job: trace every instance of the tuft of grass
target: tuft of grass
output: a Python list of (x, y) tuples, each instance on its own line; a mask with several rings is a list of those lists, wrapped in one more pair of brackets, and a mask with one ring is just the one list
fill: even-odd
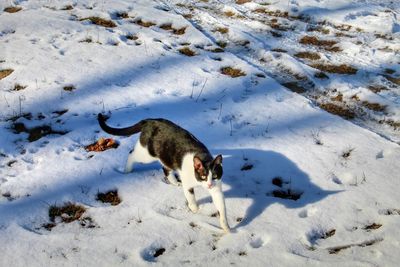
[(367, 225), (363, 227), (363, 230), (369, 231), (378, 229), (383, 225), (381, 224), (374, 223)]
[(311, 67), (318, 69), (322, 71), (330, 73), (343, 74), (352, 75), (356, 74), (358, 70), (355, 68), (348, 65), (343, 64), (339, 65), (335, 65), (318, 63), (319, 64), (312, 64)]
[(220, 32), (221, 34), (225, 34), (229, 32), (229, 28), (225, 27), (218, 27), (214, 29), (214, 32)]
[(24, 86), (17, 83), (18, 84), (13, 85), (15, 86), (10, 90), (13, 91), (20, 91), (26, 88), (28, 86)]
[(60, 217), (62, 222), (67, 223), (69, 223), (78, 220), (83, 214), (86, 210), (86, 208), (80, 205), (72, 203), (73, 202), (67, 202), (62, 206), (58, 206), (54, 205), (50, 206), (48, 214), (51, 222), (55, 222), (56, 217)]
[(391, 82), (397, 85), (400, 85), (400, 77), (398, 77), (396, 78), (391, 76), (385, 75), (385, 78)]
[(230, 17), (234, 17), (236, 14), (234, 12), (227, 10), (229, 11), (225, 11), (224, 14), (225, 16)]
[(158, 27), (164, 30), (167, 30), (168, 31), (173, 29), (172, 24), (170, 23), (165, 23), (161, 25)]
[(59, 135), (63, 135), (67, 133), (66, 131), (59, 131), (53, 130), (50, 125), (45, 125), (37, 126), (32, 128), (28, 128), (23, 124), (25, 123), (17, 122), (12, 124), (12, 128), (14, 132), (14, 133), (18, 134), (24, 132), (29, 134), (28, 139), (29, 142), (33, 142), (40, 139), (45, 136), (55, 134)]
[(77, 88), (73, 85), (67, 85), (63, 87), (64, 92), (65, 91), (69, 91), (70, 92), (76, 89)]
[(127, 12), (121, 11), (120, 12), (116, 12), (115, 15), (118, 19), (125, 19), (129, 18), (129, 14)]
[(135, 41), (139, 39), (140, 38), (136, 35), (132, 34), (127, 34), (125, 37), (129, 40)]
[(92, 23), (96, 25), (102, 26), (108, 28), (112, 28), (118, 26), (111, 20), (107, 20), (99, 17), (91, 16), (93, 17), (89, 17), (80, 19), (80, 21), (88, 20)]
[(351, 119), (355, 118), (355, 113), (351, 110), (345, 107), (340, 106), (336, 104), (330, 103), (322, 103), (324, 104), (320, 104), (320, 107), (326, 111), (332, 114), (337, 115), (343, 118), (347, 119)]
[(286, 83), (283, 83), (282, 85), (289, 89), (293, 92), (300, 94), (305, 93), (307, 91), (303, 86), (302, 87), (300, 83), (296, 82), (290, 82)]
[(235, 0), (236, 4), (240, 5), (253, 1), (251, 0), (236, 0), (236, 2)]
[(342, 158), (347, 159), (351, 156), (352, 152), (356, 149), (354, 148), (349, 148), (344, 151), (343, 152), (341, 155)]
[(116, 190), (110, 190), (110, 191), (103, 193), (101, 193), (99, 192), (96, 197), (96, 200), (100, 201), (104, 203), (109, 203), (113, 206), (115, 206), (121, 203), (121, 200), (118, 194), (118, 191)]
[(150, 27), (156, 25), (154, 22), (148, 21), (144, 21), (140, 18), (136, 20), (133, 22), (143, 27)]
[(385, 111), (387, 106), (386, 105), (382, 105), (378, 103), (371, 103), (367, 101), (363, 101), (361, 104), (368, 109), (378, 112), (383, 112)]
[(181, 35), (185, 34), (186, 30), (187, 27), (183, 27), (179, 28), (173, 28), (172, 33), (173, 31), (173, 34), (177, 35)]
[(22, 10), (22, 7), (16, 6), (11, 6), (4, 8), (4, 10), (2, 11), (9, 13), (14, 13), (18, 12)]
[(12, 69), (4, 69), (0, 70), (0, 80), (10, 75), (14, 70)]
[(317, 53), (311, 52), (306, 51), (304, 52), (299, 52), (294, 55), (295, 56), (299, 58), (314, 60), (318, 60), (322, 57)]
[(329, 79), (329, 75), (328, 77), (324, 72), (318, 72), (314, 74), (314, 77), (320, 79)]
[(229, 76), (233, 78), (236, 78), (241, 76), (245, 76), (246, 74), (246, 73), (239, 69), (230, 67), (229, 66), (227, 67), (222, 67), (220, 70), (221, 73), (225, 75)]
[(386, 91), (389, 90), (387, 87), (379, 85), (371, 85), (367, 88), (371, 91), (375, 93), (378, 93), (382, 91)]
[(338, 42), (337, 41), (329, 40), (321, 40), (314, 36), (303, 36), (299, 41), (300, 44), (317, 46), (329, 51), (333, 52), (337, 52), (341, 51), (339, 47), (335, 47), (335, 46)]
[(219, 40), (221, 41), (217, 41), (216, 44), (222, 48), (225, 48), (227, 46), (227, 42), (223, 41)]
[(179, 52), (180, 53), (187, 56), (191, 57), (196, 55), (196, 53), (188, 47), (185, 47), (181, 48), (178, 50)]
[(391, 119), (389, 119), (385, 120), (387, 119), (378, 121), (380, 124), (386, 124), (394, 128), (395, 129), (400, 129), (400, 123), (399, 121), (395, 121)]
[(65, 11), (74, 9), (74, 6), (72, 5), (67, 5), (63, 7), (62, 6), (61, 10)]

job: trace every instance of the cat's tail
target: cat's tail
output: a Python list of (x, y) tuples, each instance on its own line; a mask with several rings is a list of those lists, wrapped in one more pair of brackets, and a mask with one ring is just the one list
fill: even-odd
[(124, 128), (113, 128), (109, 126), (105, 123), (106, 119), (100, 112), (98, 115), (98, 121), (101, 128), (106, 132), (113, 135), (122, 136), (129, 136), (140, 132), (142, 128), (143, 122), (144, 121), (141, 121), (138, 123), (128, 127)]

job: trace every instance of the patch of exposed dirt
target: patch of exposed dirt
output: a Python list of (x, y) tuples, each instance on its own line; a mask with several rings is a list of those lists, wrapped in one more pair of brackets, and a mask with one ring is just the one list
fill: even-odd
[(185, 47), (181, 48), (178, 50), (179, 52), (180, 53), (187, 56), (191, 57), (196, 55), (196, 53), (188, 47)]
[(355, 68), (345, 64), (337, 65), (329, 64), (325, 64), (319, 63), (317, 64), (312, 64), (311, 67), (318, 69), (322, 71), (330, 73), (343, 74), (352, 75), (356, 74), (358, 70)]
[(356, 114), (355, 113), (355, 112), (346, 107), (339, 105), (331, 103), (323, 103), (319, 105), (321, 108), (332, 114), (337, 115), (343, 118), (348, 119), (354, 119)]

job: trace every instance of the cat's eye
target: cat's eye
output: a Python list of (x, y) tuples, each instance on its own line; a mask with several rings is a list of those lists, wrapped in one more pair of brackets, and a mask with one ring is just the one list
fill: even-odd
[(202, 176), (200, 177), (204, 180), (206, 180), (207, 177), (206, 176)]

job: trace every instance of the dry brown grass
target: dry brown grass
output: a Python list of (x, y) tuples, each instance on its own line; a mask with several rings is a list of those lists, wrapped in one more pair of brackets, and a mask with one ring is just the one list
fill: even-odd
[(139, 39), (139, 37), (133, 34), (127, 34), (125, 37), (129, 40), (135, 41)]
[(229, 32), (229, 28), (225, 27), (218, 27), (214, 29), (214, 32), (220, 32), (221, 34), (225, 34)]
[(314, 60), (318, 60), (322, 57), (317, 53), (311, 52), (306, 51), (304, 52), (299, 52), (294, 55), (295, 56), (299, 58)]
[(62, 222), (67, 223), (69, 223), (78, 220), (83, 214), (86, 210), (83, 206), (69, 202), (67, 202), (62, 206), (58, 206), (54, 205), (50, 206), (49, 211), (49, 215), (50, 221), (54, 223), (56, 218), (56, 217), (60, 217)]
[(339, 47), (335, 46), (338, 42), (337, 41), (329, 40), (321, 40), (314, 36), (303, 36), (299, 41), (299, 43), (306, 45), (311, 45), (323, 48), (324, 49), (331, 52), (338, 52), (342, 50)]
[(370, 90), (375, 93), (378, 93), (382, 91), (385, 91), (390, 90), (386, 87), (381, 85), (371, 85), (367, 88)]
[(320, 107), (328, 112), (332, 114), (337, 115), (343, 118), (348, 119), (352, 119), (355, 117), (355, 113), (353, 111), (346, 107), (341, 106), (336, 104), (330, 103), (322, 103), (324, 104), (320, 104)]
[(54, 130), (50, 127), (52, 126), (46, 125), (36, 126), (32, 128), (27, 128), (24, 123), (20, 122), (17, 122), (12, 124), (12, 129), (14, 133), (18, 134), (23, 132), (29, 134), (28, 139), (29, 142), (33, 142), (45, 136), (55, 134), (59, 135), (63, 135), (67, 133), (66, 131), (60, 131)]
[(77, 88), (73, 85), (67, 85), (63, 87), (64, 92), (65, 91), (69, 91), (70, 92), (76, 89)]
[(61, 10), (66, 11), (66, 10), (70, 10), (74, 9), (74, 6), (72, 5), (67, 5), (63, 7), (62, 6)]
[(156, 23), (149, 21), (144, 21), (140, 18), (136, 20), (133, 22), (143, 27), (150, 27), (156, 25)]
[(125, 19), (129, 18), (129, 16), (128, 12), (120, 11), (121, 12), (116, 12), (115, 15), (118, 19)]
[(387, 119), (378, 121), (380, 124), (386, 124), (394, 128), (395, 129), (400, 129), (400, 123), (399, 121), (395, 121), (391, 119)]
[(236, 14), (234, 12), (227, 10), (229, 11), (225, 11), (224, 14), (225, 16), (230, 17), (234, 17)]
[(302, 87), (300, 83), (296, 82), (289, 82), (287, 83), (283, 83), (282, 85), (286, 87), (291, 90), (291, 91), (296, 93), (301, 94), (307, 91), (306, 90), (303, 86)]
[(235, 3), (241, 5), (252, 1), (250, 0), (238, 0), (234, 1), (237, 2)]
[(18, 84), (13, 85), (15, 86), (10, 90), (13, 91), (20, 91), (26, 88), (28, 86), (24, 86), (17, 83)]
[(320, 79), (329, 79), (329, 77), (323, 72), (318, 72), (314, 74), (314, 77)]
[(108, 28), (112, 28), (117, 26), (112, 20), (102, 19), (104, 18), (97, 17), (91, 16), (93, 17), (89, 17), (80, 19), (80, 21), (88, 20), (92, 23), (96, 25)]
[(230, 67), (229, 66), (227, 67), (222, 67), (220, 70), (221, 73), (223, 74), (231, 77), (234, 78), (247, 75), (246, 74), (246, 73), (239, 69)]
[(11, 6), (4, 8), (4, 10), (2, 11), (9, 13), (14, 13), (18, 12), (22, 10), (22, 7), (16, 6)]
[(228, 43), (224, 41), (219, 40), (219, 41), (216, 42), (216, 44), (222, 48), (225, 48), (226, 47)]
[(368, 109), (378, 112), (383, 112), (385, 111), (387, 106), (386, 105), (382, 105), (378, 103), (372, 103), (367, 101), (363, 101), (361, 104)]
[(191, 57), (196, 55), (196, 53), (188, 47), (185, 47), (181, 48), (178, 50), (179, 52), (180, 53), (187, 56)]
[(391, 76), (385, 75), (385, 78), (391, 82), (397, 85), (400, 85), (400, 77), (398, 77), (396, 78)]
[(0, 70), (0, 80), (10, 75), (14, 70), (12, 69), (4, 69)]
[(327, 29), (321, 26), (309, 26), (307, 29), (308, 32), (319, 32), (323, 34), (328, 34), (330, 33), (329, 29)]
[(289, 18), (289, 13), (285, 11), (286, 12), (283, 12), (279, 10), (274, 10), (276, 11), (269, 10), (265, 8), (258, 8), (254, 10), (253, 11), (253, 12), (261, 14), (265, 14), (269, 16), (285, 18)]
[(118, 191), (116, 190), (112, 190), (105, 193), (101, 193), (99, 192), (96, 197), (96, 200), (100, 201), (104, 203), (109, 203), (113, 206), (115, 206), (121, 203), (121, 200), (118, 194)]
[(187, 27), (182, 27), (180, 28), (174, 28), (172, 29), (172, 33), (176, 35), (181, 35), (185, 34), (186, 30)]
[(172, 24), (173, 23), (166, 23), (162, 24), (158, 27), (164, 30), (167, 30), (168, 31), (173, 29)]
[(353, 75), (357, 73), (358, 70), (357, 69), (345, 64), (337, 65), (325, 64), (320, 63), (316, 64), (312, 64), (311, 67), (318, 69), (322, 71), (330, 73), (343, 74)]

